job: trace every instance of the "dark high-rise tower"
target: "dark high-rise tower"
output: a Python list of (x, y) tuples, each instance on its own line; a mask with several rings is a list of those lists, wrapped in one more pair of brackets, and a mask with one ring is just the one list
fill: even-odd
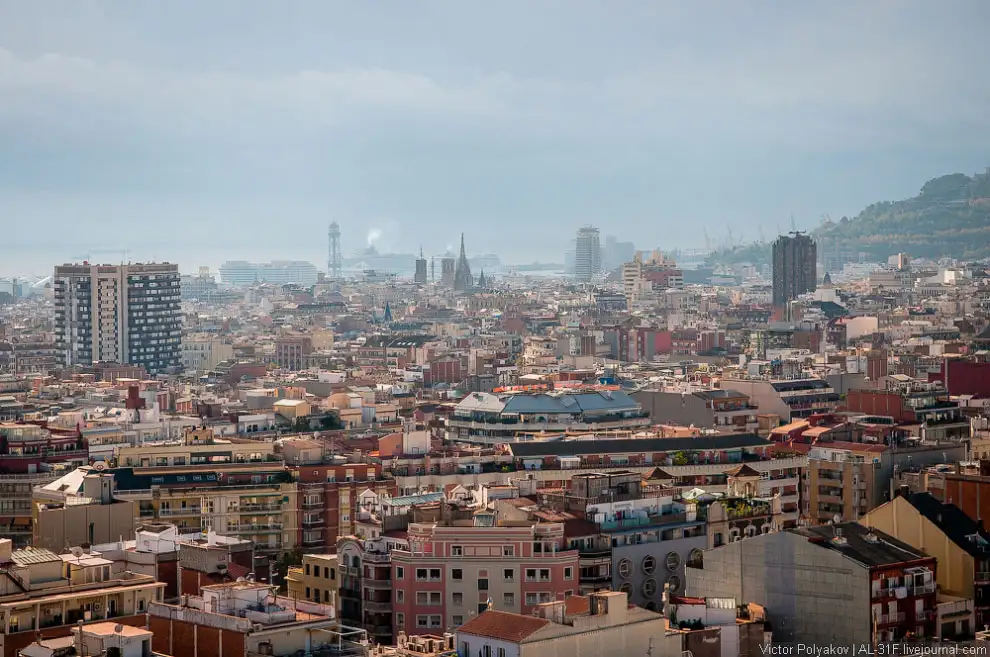
[(414, 282), (418, 284), (427, 284), (427, 261), (424, 256), (421, 249), (419, 258), (415, 262), (415, 267)]
[(330, 224), (328, 232), (328, 258), (327, 273), (330, 278), (337, 279), (341, 278), (342, 272), (342, 259), (340, 243), (340, 231), (339, 224), (335, 221)]
[(817, 245), (810, 236), (800, 232), (793, 232), (788, 235), (781, 235), (773, 244), (773, 306), (784, 306), (789, 301), (803, 294), (817, 290)]

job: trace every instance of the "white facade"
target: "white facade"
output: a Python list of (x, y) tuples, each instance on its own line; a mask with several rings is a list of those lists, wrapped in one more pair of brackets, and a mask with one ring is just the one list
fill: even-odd
[(254, 263), (243, 261), (227, 261), (220, 268), (221, 281), (226, 284), (238, 286), (249, 285), (256, 283), (270, 283), (280, 285), (292, 283), (304, 286), (312, 286), (318, 282), (318, 270), (312, 263), (304, 261), (274, 261), (267, 263)]
[(579, 229), (575, 242), (575, 257), (574, 268), (575, 278), (580, 281), (590, 281), (599, 275), (601, 270), (601, 250), (599, 229), (589, 226)]

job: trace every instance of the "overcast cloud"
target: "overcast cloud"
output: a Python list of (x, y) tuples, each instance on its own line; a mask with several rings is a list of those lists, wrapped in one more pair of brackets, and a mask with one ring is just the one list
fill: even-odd
[(0, 0), (0, 210), (5, 248), (0, 274), (46, 271), (52, 263), (102, 249), (129, 249), (133, 257), (177, 260), (186, 268), (234, 258), (294, 257), (325, 263), (324, 227), (334, 217), (342, 224), (345, 253), (360, 247), (371, 227), (383, 230), (382, 248), (439, 252), (465, 231), (470, 252), (496, 251), (507, 261), (561, 261), (566, 240), (585, 222), (644, 248), (703, 246), (702, 229), (756, 238), (790, 222), (813, 227), (824, 213), (853, 215), (869, 202), (910, 196), (930, 177), (955, 171), (972, 172), (990, 164), (990, 75), (986, 74), (990, 4), (982, 0), (884, 0), (781, 2), (669, 1), (387, 2), (172, 0), (168, 2)]

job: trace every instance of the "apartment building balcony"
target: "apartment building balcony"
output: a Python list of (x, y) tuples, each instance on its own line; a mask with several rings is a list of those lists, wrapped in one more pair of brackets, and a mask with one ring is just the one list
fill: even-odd
[(960, 426), (969, 427), (970, 423), (969, 419), (960, 415), (950, 415), (942, 417), (932, 416), (925, 417), (922, 421), (922, 427), (944, 427), (956, 425)]
[(906, 619), (906, 615), (903, 611), (893, 614), (881, 615), (877, 617), (877, 624), (881, 626), (903, 623)]
[(256, 551), (261, 552), (267, 553), (274, 552), (278, 552), (283, 550), (283, 543), (280, 541), (272, 543), (264, 543), (256, 542), (255, 547)]
[(364, 599), (361, 601), (362, 605), (362, 609), (367, 612), (391, 613), (393, 609), (390, 601), (384, 602)]
[(908, 596), (911, 597), (935, 593), (936, 589), (936, 584), (933, 580), (924, 584), (912, 585), (907, 585)]
[(313, 548), (317, 547), (324, 546), (326, 541), (322, 536), (316, 537), (306, 537), (305, 535), (302, 541), (302, 546), (305, 548)]
[(588, 568), (606, 566), (611, 563), (611, 550), (607, 549), (595, 549), (593, 550), (579, 550), (579, 563), (581, 568)]
[(386, 645), (391, 644), (392, 628), (390, 625), (365, 625), (365, 627), (371, 635), (380, 639), (386, 639), (380, 642)]
[(362, 581), (362, 585), (367, 589), (379, 591), (390, 591), (393, 587), (392, 580), (363, 578)]
[(236, 508), (231, 510), (234, 512), (239, 512), (244, 514), (257, 513), (281, 513), (282, 508), (281, 504), (261, 503), (254, 503), (250, 504), (241, 504)]
[(592, 575), (581, 575), (579, 578), (579, 582), (583, 585), (605, 585), (610, 584), (612, 580), (612, 576), (609, 572)]
[(234, 527), (228, 526), (227, 532), (235, 532), (248, 534), (255, 533), (263, 533), (278, 532), (282, 530), (283, 524), (279, 522), (277, 523), (253, 524), (238, 525)]
[(390, 553), (366, 552), (362, 556), (362, 561), (364, 562), (384, 564), (390, 564), (392, 560)]
[(301, 502), (301, 507), (306, 510), (321, 509), (325, 507), (325, 502), (323, 499), (313, 500), (304, 499), (302, 503)]
[(983, 585), (990, 584), (990, 571), (976, 571), (974, 574), (974, 584)]
[(820, 489), (818, 492), (818, 502), (824, 504), (838, 504), (840, 505), (844, 503), (841, 490), (829, 489), (826, 492)]
[(321, 516), (315, 517), (304, 517), (301, 523), (305, 526), (310, 526), (321, 525), (325, 523), (325, 519)]
[(159, 509), (158, 513), (159, 517), (165, 518), (167, 517), (190, 516), (197, 516), (202, 514), (202, 507), (186, 507), (177, 509), (167, 508)]
[[(611, 520), (607, 520), (599, 523), (599, 528), (603, 531), (611, 531), (676, 524), (688, 522), (687, 514), (683, 513), (674, 513), (640, 518), (636, 517)], [(696, 521), (703, 523), (705, 519), (701, 518)]]
[(9, 453), (0, 454), (0, 460), (25, 460), (29, 459), (58, 460), (88, 460), (89, 456), (88, 450), (58, 450), (44, 449), (36, 452), (22, 453), (17, 453), (13, 454)]

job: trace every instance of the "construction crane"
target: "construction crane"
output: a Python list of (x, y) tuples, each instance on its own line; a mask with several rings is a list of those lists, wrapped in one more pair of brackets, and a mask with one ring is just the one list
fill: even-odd
[(79, 261), (92, 262), (95, 256), (110, 254), (120, 255), (120, 262), (122, 263), (128, 260), (129, 250), (123, 249), (97, 249), (80, 256), (76, 256), (72, 259)]

